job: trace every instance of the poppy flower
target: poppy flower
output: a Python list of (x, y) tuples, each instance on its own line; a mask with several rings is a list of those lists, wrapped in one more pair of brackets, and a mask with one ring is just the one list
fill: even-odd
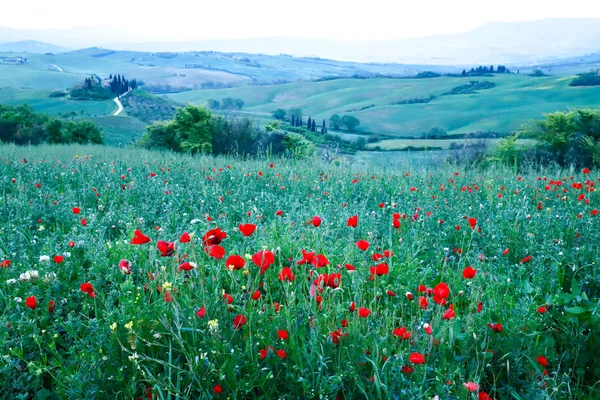
[(437, 284), (433, 290), (434, 297), (434, 301), (439, 304), (441, 305), (445, 305), (446, 301), (450, 294), (450, 290), (447, 284), (443, 282), (442, 282), (438, 284)]
[(471, 279), (476, 275), (477, 271), (477, 270), (469, 266), (467, 266), (463, 271), (463, 277), (466, 279)]
[(498, 333), (501, 333), (503, 328), (501, 323), (488, 323), (488, 327), (494, 331)]
[(259, 300), (261, 296), (261, 292), (258, 290), (257, 290), (253, 292), (252, 297), (251, 295), (252, 300)]
[(29, 296), (28, 298), (27, 296), (25, 303), (27, 307), (33, 310), (35, 310), (37, 306), (37, 300), (35, 296)]
[(463, 383), (463, 384), (467, 390), (471, 392), (475, 392), (478, 391), (479, 387), (479, 385), (473, 382), (466, 382), (468, 383)]
[(223, 298), (227, 304), (232, 304), (233, 302), (233, 298), (230, 294), (226, 293), (223, 296)]
[(152, 240), (150, 238), (142, 233), (141, 230), (135, 230), (134, 234), (134, 238), (131, 240), (130, 244), (139, 245), (146, 244), (144, 243), (148, 243)]
[(174, 242), (170, 242), (159, 240), (157, 243), (157, 248), (160, 252), (161, 257), (166, 257), (171, 256), (174, 254), (175, 248), (175, 244)]
[(91, 298), (95, 298), (96, 296), (93, 286), (91, 283), (82, 283), (80, 286), (80, 291), (81, 291), (88, 294)]
[(359, 241), (354, 244), (360, 249), (360, 250), (365, 251), (367, 250), (370, 244), (370, 243), (364, 240), (359, 240)]
[(403, 373), (407, 374), (408, 375), (414, 372), (414, 367), (410, 367), (406, 365), (404, 365), (401, 369)]
[(504, 255), (508, 255), (509, 253), (509, 248), (507, 248), (501, 253)]
[(430, 324), (426, 323), (423, 326), (423, 328), (426, 332), (428, 335), (432, 335), (432, 328)]
[(262, 360), (266, 358), (269, 354), (269, 353), (272, 349), (272, 347), (270, 346), (264, 349), (259, 350), (259, 358)]
[(322, 221), (320, 217), (318, 216), (314, 216), (311, 221), (311, 222), (314, 227), (318, 227), (320, 226)]
[(81, 209), (78, 207), (74, 207), (73, 206), (72, 211), (75, 215), (80, 214)]
[(393, 330), (393, 336), (395, 336), (403, 339), (406, 340), (410, 339), (412, 335), (412, 332), (408, 331), (407, 332), (407, 328), (403, 326), (404, 327), (397, 328)]
[(362, 307), (360, 309), (359, 307), (358, 313), (359, 317), (365, 318), (369, 316), (371, 312), (369, 309)]
[(443, 319), (446, 320), (450, 320), (457, 316), (453, 308), (448, 308), (443, 314)]
[(283, 213), (283, 211), (281, 210), (277, 210), (279, 211), (275, 211), (277, 212), (275, 213), (277, 216), (281, 216)]
[(315, 252), (308, 252), (304, 250), (301, 250), (302, 254), (302, 259), (297, 262), (297, 265), (312, 264), (314, 260)]
[(354, 312), (356, 308), (356, 306), (355, 302), (351, 302), (349, 307), (349, 311), (352, 312)]
[(64, 259), (64, 256), (60, 255), (57, 255), (53, 257), (53, 261), (58, 264), (62, 263)]
[(477, 307), (477, 311), (478, 313), (481, 312), (482, 308), (483, 308), (483, 304), (482, 302), (478, 302)]
[(548, 307), (547, 305), (543, 305), (543, 306), (538, 307), (537, 312), (538, 310), (538, 313), (542, 314), (547, 312), (548, 311)]
[(11, 263), (11, 261), (7, 259), (0, 261), (0, 267), (2, 268), (6, 268), (10, 267)]
[(538, 356), (537, 358), (537, 362), (544, 368), (546, 368), (548, 364), (548, 361), (546, 357), (542, 356)]
[(190, 242), (191, 238), (188, 232), (184, 232), (181, 236), (179, 241), (181, 242), (179, 243), (186, 243)]
[(55, 307), (55, 303), (52, 299), (49, 303), (48, 308), (48, 312), (53, 313)]
[(587, 168), (583, 168), (582, 171), (582, 173), (586, 174), (590, 174), (591, 170), (590, 172), (590, 169)]
[(87, 220), (84, 218), (81, 219), (81, 224), (82, 226), (86, 226), (87, 224)]
[(282, 340), (287, 340), (289, 337), (288, 331), (286, 330), (278, 330), (278, 338)]
[(208, 255), (211, 257), (216, 258), (214, 259), (220, 260), (224, 257), (225, 253), (225, 249), (222, 246), (218, 245), (213, 245), (209, 247)]
[(490, 398), (487, 392), (482, 392), (481, 390), (478, 394), (478, 400), (492, 400), (494, 399)]
[(382, 263), (375, 266), (371, 266), (370, 269), (370, 274), (380, 276), (384, 275), (388, 275), (389, 271), (389, 267), (387, 263)]
[(526, 257), (521, 260), (521, 264), (523, 264), (527, 263), (532, 260), (532, 256), (528, 256)]
[(289, 267), (284, 267), (279, 274), (279, 279), (280, 281), (284, 281), (286, 280), (290, 282), (292, 282), (295, 280), (295, 276), (292, 271)]
[(469, 218), (468, 220), (469, 226), (472, 228), (470, 229), (475, 229), (475, 228), (477, 225), (477, 219), (473, 218)]
[(222, 230), (218, 227), (216, 228), (208, 231), (202, 238), (203, 243), (205, 247), (209, 247), (213, 245), (217, 245), (221, 243), (223, 239), (225, 239), (227, 236), (226, 232), (220, 231)]
[(345, 264), (345, 267), (348, 272), (352, 273), (356, 271), (356, 267), (351, 264)]
[(197, 267), (197, 264), (193, 262), (183, 262), (178, 268), (178, 272), (182, 271), (190, 271)]
[(287, 356), (286, 352), (284, 351), (286, 350), (280, 349), (276, 351), (276, 353), (281, 359), (285, 359)]
[(218, 384), (213, 387), (213, 393), (217, 394), (221, 394), (223, 390), (221, 386), (221, 385)]
[(247, 320), (245, 316), (240, 314), (238, 314), (233, 320), (233, 325), (235, 329), (238, 329), (246, 324)]
[(247, 237), (253, 234), (256, 229), (256, 225), (252, 224), (240, 224), (238, 228), (243, 235), (243, 236)]
[(326, 256), (322, 254), (317, 254), (313, 259), (311, 263), (314, 267), (319, 268), (325, 267), (326, 266), (330, 264), (330, 263)]
[(425, 363), (425, 359), (423, 355), (417, 352), (413, 352), (409, 357), (410, 362), (414, 364), (423, 364)]
[(406, 298), (410, 301), (413, 300), (413, 296), (411, 292), (406, 292), (405, 294)]
[(260, 268), (260, 273), (262, 274), (275, 262), (275, 257), (274, 253), (268, 250), (263, 250), (253, 255), (252, 258), (253, 263)]
[(357, 227), (358, 220), (358, 216), (356, 214), (348, 219), (347, 226), (355, 228)]
[(227, 258), (227, 259), (225, 263), (227, 269), (232, 270), (238, 270), (242, 269), (245, 265), (245, 261), (241, 256), (237, 255), (232, 255)]
[(119, 268), (122, 274), (127, 275), (128, 275), (131, 273), (131, 269), (132, 265), (130, 261), (126, 259), (124, 259), (119, 262)]
[(205, 317), (206, 313), (205, 307), (200, 307), (200, 309), (195, 312), (198, 317), (203, 318)]
[(386, 292), (389, 296), (394, 297), (396, 296), (395, 292), (394, 292), (391, 290), (387, 290)]

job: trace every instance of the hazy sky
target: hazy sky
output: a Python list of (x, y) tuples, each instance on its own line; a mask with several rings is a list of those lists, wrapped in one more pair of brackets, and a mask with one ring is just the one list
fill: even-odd
[(166, 1), (146, 0), (104, 0), (97, 2), (77, 0), (0, 0), (0, 26), (16, 28), (68, 28), (78, 26), (101, 26), (115, 28), (165, 40), (253, 38), (258, 37), (295, 37), (358, 40), (373, 40), (394, 39), (468, 31), (490, 21), (522, 21), (546, 18), (600, 17), (600, 0), (502, 0), (498, 1), (474, 0), (362, 0), (304, 0), (292, 2), (288, 0), (170, 0)]

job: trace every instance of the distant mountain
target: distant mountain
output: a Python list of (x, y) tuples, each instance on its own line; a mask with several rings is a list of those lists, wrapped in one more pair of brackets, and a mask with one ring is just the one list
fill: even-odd
[(152, 52), (161, 51), (195, 51), (210, 50), (226, 52), (262, 53), (271, 55), (284, 54), (307, 57), (321, 57), (346, 61), (371, 62), (393, 62), (415, 64), (457, 65), (482, 64), (533, 65), (563, 58), (580, 56), (600, 51), (600, 18), (580, 18), (576, 19), (548, 19), (525, 22), (494, 22), (486, 24), (470, 32), (397, 40), (370, 42), (349, 42), (313, 39), (264, 38), (231, 40), (190, 40), (178, 42), (166, 42), (156, 38), (102, 28), (76, 28), (64, 30), (18, 30), (0, 27), (0, 41), (41, 40), (72, 48), (95, 46), (120, 50), (132, 50)]
[(58, 46), (33, 40), (23, 40), (23, 41), (4, 43), (0, 43), (0, 52), (17, 52), (38, 53), (42, 54), (47, 53), (60, 53), (65, 52), (70, 50), (67, 48)]

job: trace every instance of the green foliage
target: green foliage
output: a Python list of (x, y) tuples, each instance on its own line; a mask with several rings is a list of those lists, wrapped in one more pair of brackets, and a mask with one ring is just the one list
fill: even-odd
[(287, 112), (288, 116), (296, 118), (301, 118), (303, 115), (303, 110), (299, 108), (295, 107), (294, 108), (290, 108)]
[(188, 151), (193, 154), (198, 153), (212, 153), (212, 135), (214, 128), (214, 121), (210, 112), (206, 108), (190, 105), (183, 108), (178, 109), (172, 123), (172, 127), (182, 151)]
[(218, 100), (212, 99), (208, 99), (207, 102), (207, 107), (212, 110), (216, 110), (220, 108), (220, 103)]
[(175, 107), (177, 104), (162, 97), (156, 96), (143, 90), (132, 90), (128, 95), (121, 98), (121, 102), (125, 108), (128, 115), (140, 119), (141, 121), (150, 122), (160, 121), (172, 119), (174, 116), (176, 111)]
[(245, 103), (244, 100), (237, 98), (231, 98), (227, 97), (229, 98), (224, 98), (222, 99), (220, 104), (220, 108), (224, 110), (241, 110)]
[(432, 139), (437, 139), (444, 138), (448, 136), (448, 134), (443, 128), (437, 127), (432, 127), (428, 132), (424, 132), (421, 136), (423, 137), (421, 138)]
[(517, 143), (520, 134), (515, 134), (501, 140), (496, 150), (496, 156), (499, 161), (505, 165), (517, 167), (520, 153)]
[(497, 85), (493, 82), (487, 81), (471, 81), (470, 83), (463, 85), (458, 86), (449, 91), (442, 94), (442, 96), (453, 95), (468, 94), (475, 93), (480, 90), (492, 89)]
[(355, 130), (360, 124), (360, 123), (359, 119), (351, 115), (345, 115), (341, 118), (340, 125), (342, 126), (347, 130), (351, 132)]
[(276, 119), (281, 120), (285, 120), (287, 116), (287, 111), (284, 109), (277, 109), (272, 112), (272, 116)]
[(600, 71), (595, 71), (597, 72), (592, 72), (580, 74), (570, 82), (569, 86), (596, 86), (600, 85)]
[(181, 147), (176, 138), (176, 134), (172, 122), (163, 122), (154, 123), (148, 127), (146, 133), (138, 140), (137, 144), (143, 148), (152, 149), (166, 149), (174, 151), (181, 151)]
[(547, 157), (561, 165), (567, 165), (571, 164), (579, 166), (594, 164), (599, 165), (600, 161), (598, 143), (600, 139), (600, 110), (593, 110), (583, 109), (566, 112), (558, 112), (546, 114), (544, 119), (525, 126), (520, 130), (524, 136), (534, 138), (540, 142), (539, 150), (547, 153)]
[(69, 94), (72, 99), (81, 100), (106, 100), (115, 97), (109, 86), (103, 86), (101, 81), (99, 81), (94, 77), (84, 79), (85, 81), (84, 85), (79, 85), (70, 90)]
[(329, 120), (329, 124), (332, 129), (337, 130), (339, 130), (340, 129), (342, 125), (342, 121), (341, 117), (337, 114), (333, 114), (330, 118)]
[(290, 132), (285, 135), (283, 142), (286, 148), (291, 154), (292, 157), (298, 159), (302, 159), (310, 157), (314, 154), (315, 148), (313, 144), (298, 133)]
[(0, 141), (6, 142), (10, 142), (22, 145), (29, 144), (37, 145), (45, 142), (52, 143), (94, 143), (98, 144), (103, 143), (102, 132), (97, 126), (88, 121), (75, 121), (52, 117), (46, 114), (38, 113), (34, 112), (32, 108), (27, 105), (21, 105), (16, 107), (0, 105)]

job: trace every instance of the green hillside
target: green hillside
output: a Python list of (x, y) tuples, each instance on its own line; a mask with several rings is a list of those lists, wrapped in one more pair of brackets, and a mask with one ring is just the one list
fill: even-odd
[[(218, 90), (194, 91), (170, 95), (171, 99), (184, 103), (205, 104), (207, 100), (227, 97), (242, 98), (245, 102), (244, 110), (248, 113), (260, 117), (268, 116), (274, 109), (300, 107), (306, 116), (316, 117), (318, 121), (329, 118), (333, 113), (353, 115), (361, 120), (359, 131), (399, 137), (418, 137), (433, 127), (443, 128), (451, 135), (478, 131), (491, 132), (513, 132), (530, 119), (539, 118), (542, 113), (578, 107), (600, 107), (600, 87), (572, 87), (568, 85), (573, 77), (556, 77), (552, 76), (539, 78), (512, 74), (487, 77), (412, 79), (344, 79), (321, 82), (307, 82), (257, 87), (246, 87)], [(441, 95), (471, 81), (491, 81), (495, 87), (468, 94)], [(412, 104), (392, 104), (426, 98), (437, 96), (431, 102)]]

